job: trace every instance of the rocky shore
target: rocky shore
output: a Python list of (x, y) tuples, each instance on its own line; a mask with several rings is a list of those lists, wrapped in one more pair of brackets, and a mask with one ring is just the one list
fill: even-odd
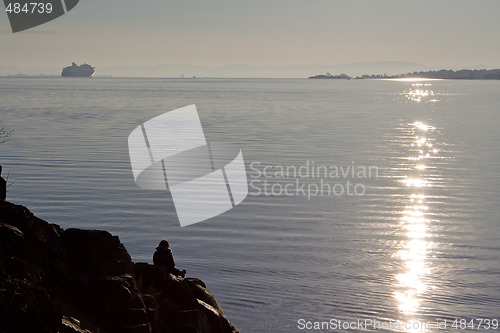
[(167, 273), (165, 268), (144, 263), (133, 263), (125, 248), (118, 238), (106, 231), (73, 229), (64, 230), (56, 224), (51, 224), (36, 217), (27, 208), (0, 200), (0, 332), (48, 332), (71, 333), (81, 332), (118, 333), (234, 333), (239, 332), (226, 318), (216, 299), (201, 280), (196, 278), (179, 278)]

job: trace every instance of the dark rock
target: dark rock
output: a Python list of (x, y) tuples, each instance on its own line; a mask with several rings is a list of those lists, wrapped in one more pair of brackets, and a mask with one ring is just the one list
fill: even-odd
[(4, 275), (0, 284), (0, 327), (3, 332), (54, 332), (54, 328), (59, 327), (61, 320), (61, 315), (54, 301), (45, 288), (33, 285), (21, 280), (10, 279)]
[(218, 303), (214, 295), (206, 288), (205, 284), (201, 280), (197, 279), (186, 279), (192, 293), (197, 299), (203, 301), (217, 310), (217, 312), (223, 314), (223, 310)]
[(202, 280), (195, 278), (180, 278), (168, 273), (164, 267), (141, 263), (134, 264), (119, 238), (105, 231), (72, 229), (63, 230), (59, 226), (48, 223), (36, 217), (24, 207), (0, 200), (0, 332), (118, 333), (234, 333), (238, 331), (226, 318), (216, 299), (207, 289)]
[(2, 177), (1, 176), (2, 171), (2, 167), (0, 164), (0, 201), (2, 201), (6, 200), (6, 194), (7, 184), (6, 180)]
[(188, 310), (180, 312), (180, 322), (183, 323), (177, 329), (178, 332), (191, 333), (207, 333), (211, 332), (211, 328), (209, 324), (208, 320), (206, 316), (202, 311), (198, 310)]
[(66, 248), (70, 257), (72, 258), (71, 265), (74, 271), (78, 273), (105, 275), (115, 275), (128, 274), (133, 275), (133, 264), (129, 255), (117, 236), (113, 236), (107, 231), (94, 230), (68, 229), (62, 233), (62, 241)]
[(62, 333), (92, 333), (92, 331), (84, 328), (83, 329), (81, 321), (77, 319), (76, 318), (63, 316), (62, 319), (62, 324), (61, 328), (59, 332)]

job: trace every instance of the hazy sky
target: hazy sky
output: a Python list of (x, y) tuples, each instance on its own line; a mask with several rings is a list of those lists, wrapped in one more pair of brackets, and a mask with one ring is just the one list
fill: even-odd
[(182, 0), (157, 1), (149, 0), (81, 0), (78, 6), (62, 17), (39, 27), (12, 35), (6, 13), (0, 13), (0, 65), (27, 67), (46, 67), (66, 65), (72, 61), (90, 63), (96, 66), (114, 66), (168, 64), (184, 64), (218, 66), (229, 64), (269, 65), (309, 65), (380, 61), (404, 61), (435, 65), (463, 66), (472, 65), (500, 66), (500, 0), (420, 0), (416, 1), (394, 0), (246, 0), (206, 0), (202, 1)]

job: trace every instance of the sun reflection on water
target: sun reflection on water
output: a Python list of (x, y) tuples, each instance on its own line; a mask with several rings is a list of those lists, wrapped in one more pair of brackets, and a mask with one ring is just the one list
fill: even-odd
[[(392, 255), (401, 261), (400, 273), (395, 276), (395, 286), (394, 297), (397, 303), (398, 310), (407, 323), (415, 321), (422, 311), (422, 304), (423, 295), (434, 287), (428, 284), (428, 276), (431, 271), (428, 261), (429, 253), (433, 246), (431, 239), (432, 234), (430, 229), (431, 223), (429, 208), (427, 202), (428, 194), (426, 193), (433, 185), (428, 174), (428, 165), (425, 161), (434, 158), (438, 150), (433, 147), (435, 127), (419, 121), (407, 125), (409, 138), (411, 142), (408, 146), (410, 156), (406, 157), (405, 168), (406, 172), (401, 181), (409, 191), (406, 200), (406, 204), (402, 210), (399, 222), (404, 236), (397, 251)], [(405, 330), (407, 332), (427, 332), (426, 328)]]
[[(427, 102), (434, 103), (439, 101), (436, 97), (436, 93), (431, 89), (432, 83), (424, 83), (418, 82), (416, 83), (412, 83), (410, 89), (402, 93), (407, 101), (420, 103), (421, 102)], [(406, 80), (406, 82), (412, 82), (412, 80)]]

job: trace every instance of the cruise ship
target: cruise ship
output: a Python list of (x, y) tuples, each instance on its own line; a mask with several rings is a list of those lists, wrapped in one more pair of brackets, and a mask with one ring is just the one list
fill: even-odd
[(72, 65), (64, 68), (61, 75), (64, 77), (91, 77), (95, 72), (95, 68), (88, 64), (83, 64), (79, 66), (77, 65), (73, 62)]

